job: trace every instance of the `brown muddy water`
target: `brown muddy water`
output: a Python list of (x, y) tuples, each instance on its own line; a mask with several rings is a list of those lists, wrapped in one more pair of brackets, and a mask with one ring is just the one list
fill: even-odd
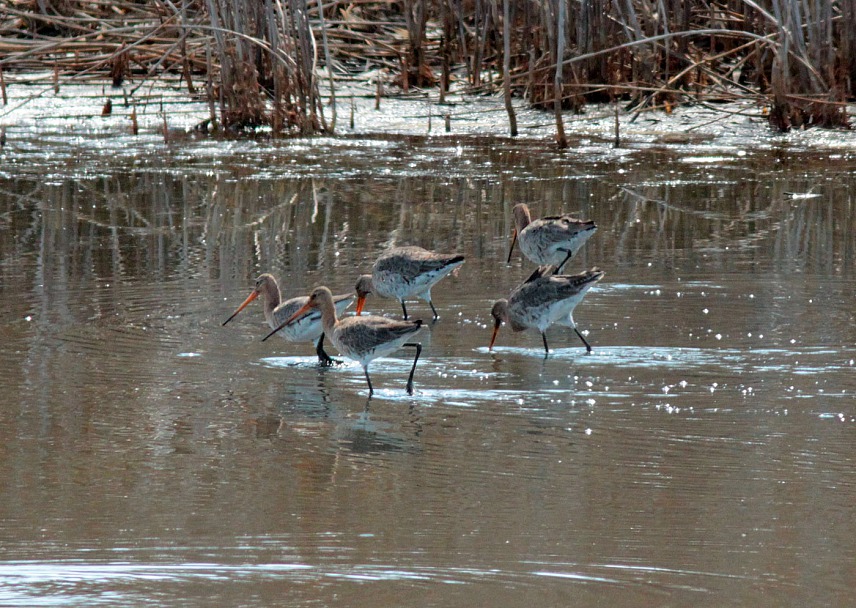
[[(566, 154), (532, 139), (394, 136), (238, 141), (134, 139), (58, 132), (10, 139), (0, 158), (0, 600), (2, 606), (742, 606), (842, 606), (851, 602), (856, 571), (854, 443), (856, 439), (856, 148), (814, 148), (771, 137), (744, 149), (732, 144), (645, 144), (614, 152), (605, 142), (579, 138)], [(275, 274), (288, 298), (321, 283), (344, 292), (391, 243), (465, 253), (464, 267), (433, 290), (441, 319), (426, 328), (412, 398), (404, 390), (411, 350), (373, 363), (373, 399), (357, 364), (319, 369), (312, 345), (269, 339), (258, 302), (222, 328), (262, 271)], [(599, 265), (607, 274), (574, 313), (595, 350), (589, 355), (567, 327), (549, 330), (553, 353), (545, 359), (538, 333), (501, 330), (494, 353), (488, 352), (491, 305), (533, 269), (518, 254), (506, 265), (511, 206), (525, 200), (539, 216), (569, 211), (595, 220), (600, 228), (568, 269)], [(371, 312), (398, 316), (397, 302), (372, 299)], [(431, 319), (427, 304), (410, 301), (412, 316)]]

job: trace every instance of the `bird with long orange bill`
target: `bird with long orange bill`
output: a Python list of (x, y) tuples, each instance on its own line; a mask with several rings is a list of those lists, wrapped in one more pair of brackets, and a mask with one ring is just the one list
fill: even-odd
[(503, 322), (507, 323), (515, 333), (529, 328), (539, 330), (542, 337), (546, 356), (549, 352), (546, 334), (547, 328), (554, 324), (572, 327), (586, 347), (587, 352), (591, 352), (592, 348), (577, 328), (573, 315), (574, 309), (582, 300), (588, 290), (603, 278), (604, 273), (596, 267), (574, 275), (562, 275), (550, 274), (554, 268), (550, 266), (541, 266), (524, 282), (512, 291), (508, 299), (497, 300), (490, 311), (494, 321), (494, 327), (489, 349), (492, 350), (499, 330)]
[(420, 343), (407, 341), (422, 329), (422, 320), (400, 321), (378, 316), (353, 316), (342, 319), (338, 318), (333, 295), (327, 287), (319, 286), (312, 291), (306, 303), (266, 336), (263, 341), (280, 330), (300, 322), (304, 314), (319, 310), (324, 333), (342, 356), (358, 362), (362, 367), (368, 384), (370, 397), (374, 392), (368, 369), (369, 365), (374, 359), (385, 356), (403, 347), (411, 347), (417, 349), (406, 387), (407, 394), (413, 394), (413, 378), (422, 347)]
[(371, 274), (359, 276), (355, 289), (357, 296), (356, 315), (361, 314), (368, 294), (374, 293), (383, 298), (395, 298), (400, 301), (405, 321), (408, 317), (405, 298), (418, 297), (428, 302), (432, 310), (435, 321), (439, 316), (432, 301), (431, 290), (436, 283), (459, 267), (465, 260), (463, 255), (438, 253), (414, 246), (391, 248), (378, 257), (373, 266)]
[[(259, 296), (263, 297), (265, 318), (272, 329), (278, 328), (283, 322), (289, 318), (309, 300), (306, 296), (295, 297), (283, 302), (280, 290), (276, 280), (271, 274), (264, 273), (256, 279), (254, 289), (246, 299), (222, 325), (226, 325)], [(282, 334), (285, 339), (292, 342), (316, 342), (316, 353), (321, 364), (327, 366), (336, 362), (326, 352), (323, 347), (324, 336), (321, 321), (321, 314), (317, 312), (309, 315), (284, 330)], [(334, 296), (335, 307), (341, 315), (352, 302), (353, 298), (352, 294)]]
[(567, 261), (571, 259), (597, 229), (595, 222), (576, 219), (570, 215), (550, 216), (532, 220), (529, 208), (525, 203), (519, 203), (512, 210), (515, 226), (507, 259), (509, 263), (516, 243), (520, 242), (520, 249), (526, 258), (539, 265), (555, 265), (557, 275)]

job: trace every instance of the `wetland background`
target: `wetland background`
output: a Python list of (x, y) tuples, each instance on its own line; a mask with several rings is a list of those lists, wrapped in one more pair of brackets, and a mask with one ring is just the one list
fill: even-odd
[[(299, 2), (258, 2), (261, 12), (223, 12), (227, 2), (7, 2), (0, 13), (0, 341), (0, 605), (307, 606), (603, 606), (847, 605), (854, 580), (853, 473), (856, 260), (856, 140), (850, 130), (786, 130), (792, 126), (848, 123), (853, 78), (852, 2), (775, 3), (605, 3), (591, 16), (576, 3), (432, 2), (326, 4), (323, 11)], [(413, 397), (404, 394), (408, 356), (376, 361), (371, 401), (358, 365), (318, 369), (312, 345), (260, 340), (267, 330), (258, 304), (221, 326), (263, 271), (275, 274), (288, 298), (321, 283), (346, 292), (385, 246), (410, 243), (468, 256), (459, 276), (446, 279), (433, 292), (441, 318), (425, 330)], [(533, 269), (517, 255), (506, 265), (513, 204), (527, 201), (536, 216), (572, 211), (600, 226), (568, 270), (599, 265), (607, 274), (574, 313), (595, 350), (590, 356), (567, 328), (549, 331), (552, 353), (545, 359), (537, 333), (502, 331), (491, 354), (489, 309)], [(373, 299), (370, 312), (397, 316), (398, 303)], [(408, 310), (428, 320), (428, 306), (413, 301)]]

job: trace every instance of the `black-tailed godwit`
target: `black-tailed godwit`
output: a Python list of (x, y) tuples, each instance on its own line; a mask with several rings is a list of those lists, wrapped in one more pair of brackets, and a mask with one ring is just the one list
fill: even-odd
[[(283, 302), (277, 280), (271, 275), (266, 273), (259, 276), (256, 280), (254, 289), (246, 299), (222, 325), (224, 326), (236, 316), (248, 305), (260, 295), (264, 301), (264, 312), (265, 318), (272, 329), (278, 328), (282, 323), (290, 317), (309, 300), (306, 296), (295, 297)], [(323, 365), (331, 365), (334, 361), (325, 351), (323, 347), (324, 337), (320, 313), (315, 312), (290, 326), (283, 331), (284, 338), (293, 342), (316, 342), (316, 351), (319, 361)], [(354, 299), (352, 294), (334, 296), (335, 307), (341, 315)]]
[(328, 287), (320, 286), (314, 289), (305, 304), (265, 337), (264, 340), (283, 328), (287, 328), (292, 324), (301, 322), (301, 315), (319, 309), (324, 333), (343, 356), (359, 362), (363, 369), (369, 388), (369, 394), (373, 395), (373, 388), (368, 370), (369, 363), (377, 358), (385, 356), (403, 347), (412, 347), (416, 349), (416, 353), (406, 386), (407, 394), (413, 394), (413, 377), (422, 348), (420, 343), (407, 341), (421, 330), (422, 320), (410, 321), (400, 321), (377, 316), (355, 316), (338, 319), (333, 296)]
[(560, 272), (565, 263), (573, 257), (597, 229), (595, 222), (576, 219), (569, 215), (553, 216), (532, 220), (528, 206), (520, 202), (512, 210), (515, 226), (507, 261), (510, 262), (515, 243), (519, 241), (521, 250), (525, 257), (540, 265), (556, 265), (556, 273)]
[(491, 351), (502, 322), (508, 323), (513, 331), (522, 331), (529, 328), (538, 329), (541, 333), (546, 354), (550, 354), (545, 331), (550, 325), (557, 324), (573, 328), (584, 344), (588, 353), (593, 349), (579, 331), (573, 318), (573, 312), (588, 290), (605, 275), (596, 267), (575, 275), (550, 275), (551, 266), (541, 266), (523, 283), (513, 290), (508, 299), (499, 300), (493, 306), (491, 313), (494, 320), (494, 327), (489, 349)]
[(437, 253), (413, 246), (392, 248), (378, 257), (373, 266), (371, 275), (363, 275), (359, 277), (356, 286), (357, 299), (356, 314), (361, 314), (367, 295), (373, 293), (381, 297), (398, 299), (401, 303), (404, 319), (409, 319), (404, 300), (409, 297), (419, 297), (429, 303), (435, 320), (439, 317), (431, 299), (431, 289), (437, 282), (460, 266), (465, 260), (463, 255)]

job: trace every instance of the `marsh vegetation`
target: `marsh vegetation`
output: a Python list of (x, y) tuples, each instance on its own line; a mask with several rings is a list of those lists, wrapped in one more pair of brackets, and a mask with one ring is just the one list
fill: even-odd
[(681, 104), (716, 104), (745, 98), (755, 101), (773, 128), (782, 131), (810, 126), (849, 127), (846, 103), (856, 95), (856, 0), (588, 0), (426, 0), (325, 2), (308, 0), (167, 0), (106, 2), (102, 0), (13, 0), (0, 13), (0, 83), (5, 104), (8, 75), (38, 72), (47, 86), (60, 87), (64, 82), (108, 79), (132, 101), (135, 91), (164, 76), (179, 76), (190, 100), (206, 99), (210, 110), (207, 126), (238, 130), (265, 126), (277, 134), (333, 133), (353, 82), (370, 83), (376, 94), (431, 95), (441, 104), (450, 90), (503, 94), (512, 136), (517, 132), (513, 98), (555, 114), (557, 143), (564, 147), (563, 113), (584, 111), (588, 103), (613, 102), (624, 111), (659, 110), (666, 112)]

